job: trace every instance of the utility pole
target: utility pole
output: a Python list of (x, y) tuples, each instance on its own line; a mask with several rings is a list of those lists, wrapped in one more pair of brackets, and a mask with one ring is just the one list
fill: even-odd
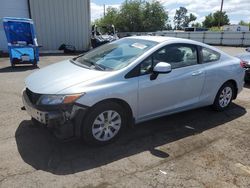
[(221, 0), (221, 3), (220, 14), (218, 22), (218, 26), (220, 29), (220, 27), (222, 20), (222, 16), (223, 4), (224, 0)]
[(106, 14), (105, 4), (104, 5), (104, 18)]

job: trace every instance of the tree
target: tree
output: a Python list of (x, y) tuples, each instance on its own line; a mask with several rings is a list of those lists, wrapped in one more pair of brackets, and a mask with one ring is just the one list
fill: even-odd
[(242, 20), (240, 20), (239, 24), (238, 22), (239, 25), (248, 26), (249, 23), (245, 22)]
[(166, 25), (166, 21), (168, 20), (168, 13), (166, 12), (165, 11), (162, 5), (157, 1), (153, 1), (152, 3), (146, 2), (143, 12), (143, 30), (146, 31), (153, 31), (162, 30), (164, 29)]
[(169, 23), (167, 23), (164, 28), (164, 30), (172, 30), (173, 29), (171, 24)]
[(245, 22), (242, 20), (238, 23), (239, 25), (248, 26), (249, 28), (250, 31), (250, 22), (249, 23)]
[(190, 13), (189, 16), (187, 16), (183, 25), (183, 27), (188, 27), (190, 23), (196, 20), (197, 18), (194, 14)]
[(187, 9), (184, 7), (179, 7), (181, 8), (177, 9), (174, 17), (175, 28), (179, 30), (181, 30), (185, 28), (186, 27), (188, 27), (191, 22), (196, 20), (197, 18), (194, 14), (190, 13), (188, 16), (187, 13), (188, 12)]
[(128, 32), (151, 31), (155, 31), (165, 29), (167, 25), (166, 26), (168, 19), (168, 13), (165, 11), (163, 6), (157, 1), (152, 1), (148, 2), (139, 0), (127, 0), (121, 5), (120, 9), (112, 8), (108, 8), (106, 14), (103, 18), (99, 19), (94, 22), (98, 25), (101, 25), (114, 24), (116, 28), (120, 31), (124, 32)]
[(118, 9), (112, 7), (108, 7), (106, 13), (105, 18), (103, 18), (95, 20), (94, 24), (101, 25), (108, 25), (110, 24), (119, 25), (119, 13)]
[(215, 26), (214, 23), (214, 18), (212, 13), (211, 13), (205, 17), (205, 19), (202, 24), (203, 24), (203, 27), (210, 28), (214, 26)]
[(220, 19), (220, 26), (226, 25), (230, 24), (230, 21), (226, 13), (227, 12), (223, 12), (217, 11), (216, 12), (212, 14), (213, 13), (211, 13), (205, 17), (205, 20), (203, 22), (203, 26), (207, 28), (209, 28), (213, 27), (218, 26), (219, 22)]
[(202, 26), (202, 24), (198, 22), (195, 23), (194, 24), (193, 22), (192, 27), (201, 28)]
[[(213, 14), (214, 20), (214, 24), (215, 24), (214, 26), (218, 25), (217, 26), (220, 24), (220, 26), (227, 25), (231, 24), (229, 23), (229, 19), (228, 16), (227, 16), (225, 11), (223, 12), (217, 11)], [(220, 19), (220, 23), (219, 21)]]
[(178, 10), (177, 9), (174, 17), (175, 29), (182, 29), (182, 25), (185, 20), (185, 17), (187, 13), (187, 9), (184, 7), (180, 7)]
[(122, 4), (120, 12), (120, 18), (123, 26), (122, 26), (121, 30), (126, 31), (131, 31), (135, 32), (142, 31), (143, 12), (143, 8), (140, 1), (138, 0), (135, 0), (131, 1), (126, 1)]

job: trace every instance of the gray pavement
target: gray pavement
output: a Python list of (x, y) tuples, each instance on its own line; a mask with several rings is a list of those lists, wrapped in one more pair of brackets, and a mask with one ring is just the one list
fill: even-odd
[[(88, 146), (80, 140), (62, 141), (57, 140), (47, 129), (41, 126), (33, 126), (26, 112), (19, 109), (22, 105), (21, 98), (21, 92), (24, 85), (24, 78), (37, 69), (29, 67), (19, 67), (11, 69), (8, 58), (0, 58), (0, 136), (0, 187), (119, 187), (221, 187), (250, 187), (250, 85), (245, 85), (244, 89), (228, 110), (224, 112), (214, 112), (208, 107), (197, 109), (161, 118), (137, 125), (136, 127), (127, 129), (120, 139), (113, 144), (101, 147), (94, 147)], [(71, 56), (43, 56), (38, 67), (43, 67), (63, 59), (67, 59)], [(218, 47), (233, 55), (245, 51), (241, 48)]]

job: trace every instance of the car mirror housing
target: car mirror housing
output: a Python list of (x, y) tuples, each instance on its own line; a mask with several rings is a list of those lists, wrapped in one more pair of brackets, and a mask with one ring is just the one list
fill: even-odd
[(153, 73), (151, 74), (150, 79), (153, 80), (157, 78), (158, 74), (163, 74), (170, 73), (172, 70), (171, 65), (168, 63), (164, 62), (160, 62), (158, 63), (157, 63), (153, 69)]

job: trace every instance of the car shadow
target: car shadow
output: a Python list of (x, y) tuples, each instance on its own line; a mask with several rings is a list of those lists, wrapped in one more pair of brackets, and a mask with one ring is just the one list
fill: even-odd
[(28, 65), (23, 65), (25, 66), (21, 65), (20, 65), (13, 67), (9, 66), (9, 67), (0, 68), (0, 73), (16, 72), (21, 72), (35, 69), (39, 69), (39, 68), (38, 66)]
[(249, 82), (245, 82), (244, 87), (250, 89), (250, 82), (248, 81)]
[(50, 131), (42, 126), (34, 126), (29, 119), (21, 122), (16, 131), (15, 136), (18, 150), (23, 160), (34, 168), (60, 175), (71, 174), (102, 166), (109, 163), (146, 151), (150, 151), (151, 154), (162, 158), (166, 158), (170, 155), (155, 148), (195, 134), (198, 134), (204, 131), (231, 121), (244, 115), (246, 111), (244, 108), (236, 104), (232, 104), (230, 108), (223, 112), (214, 112), (208, 107), (202, 108), (164, 117), (139, 124), (132, 128), (128, 128), (122, 136), (115, 143), (100, 147), (89, 146), (80, 139), (73, 140), (64, 142), (56, 139)]

